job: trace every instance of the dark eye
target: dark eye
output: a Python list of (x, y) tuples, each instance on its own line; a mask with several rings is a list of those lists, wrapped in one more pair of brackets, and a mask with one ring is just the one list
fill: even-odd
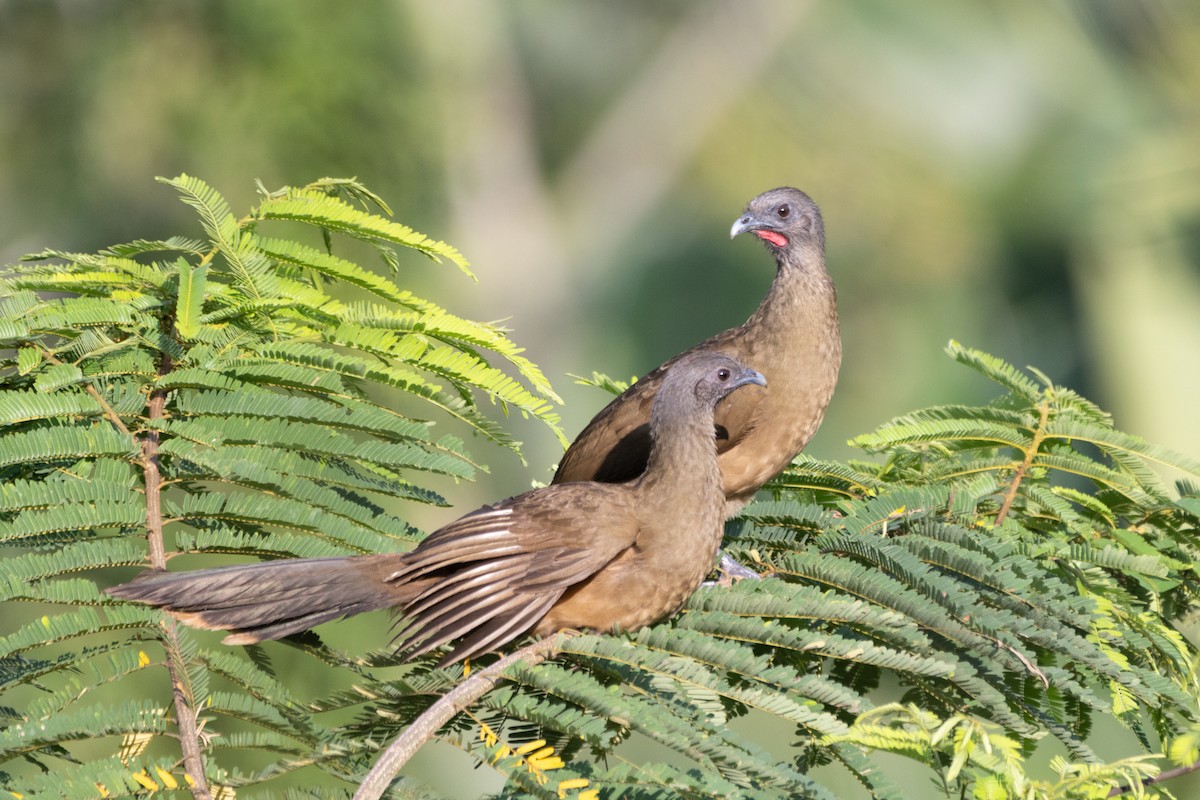
[(778, 216), (782, 219), (786, 219), (791, 213), (791, 207), (787, 204), (783, 204), (778, 207), (777, 212)]
[(717, 371), (717, 376), (719, 381), (725, 381), (729, 379), (731, 374), (729, 369), (722, 368)]

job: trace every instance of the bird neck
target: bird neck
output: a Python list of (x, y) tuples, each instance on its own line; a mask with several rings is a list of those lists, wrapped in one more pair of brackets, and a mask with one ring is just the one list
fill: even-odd
[(657, 504), (662, 500), (677, 503), (682, 499), (684, 504), (700, 512), (710, 498), (716, 498), (723, 504), (722, 481), (717, 459), (713, 413), (673, 414), (660, 413), (665, 404), (660, 396), (652, 412), (651, 430), (653, 442), (647, 468), (635, 485), (647, 504)]
[(765, 337), (777, 336), (789, 338), (799, 329), (808, 329), (815, 325), (837, 327), (836, 304), (836, 290), (826, 268), (822, 250), (817, 244), (798, 244), (777, 256), (777, 272), (769, 290), (760, 305), (747, 321), (745, 328), (761, 328)]

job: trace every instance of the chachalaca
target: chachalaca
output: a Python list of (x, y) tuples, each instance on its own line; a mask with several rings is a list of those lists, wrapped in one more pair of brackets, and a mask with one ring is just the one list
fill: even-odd
[(595, 416), (565, 453), (551, 483), (560, 484), (578, 481), (627, 482), (642, 473), (649, 461), (651, 406), (674, 370), (698, 353), (726, 353), (765, 375), (770, 386), (738, 393), (719, 403), (715, 415), (718, 456), (727, 503), (726, 516), (734, 516), (766, 482), (783, 470), (807, 444), (820, 425), (836, 383), (842, 355), (835, 289), (824, 264), (824, 229), (820, 211), (810, 197), (797, 189), (784, 187), (767, 191), (750, 201), (731, 229), (731, 238), (749, 232), (762, 239), (777, 263), (777, 273), (764, 300), (744, 324), (710, 338), (643, 376)]
[(296, 559), (179, 573), (152, 571), (107, 591), (113, 596), (161, 606), (194, 627), (234, 631), (224, 642), (244, 645), (296, 633), (333, 619), (374, 609), (394, 608), (400, 613), (399, 652), (410, 659), (458, 639), (443, 665), (497, 648), (529, 631), (541, 637), (562, 629), (633, 630), (676, 612), (710, 570), (723, 532), (724, 502), (714, 443), (713, 410), (718, 401), (745, 384), (766, 385), (762, 374), (721, 353), (695, 353), (676, 362), (654, 401), (649, 424), (652, 441), (648, 467), (637, 480), (624, 484), (576, 483), (537, 489), (471, 513), (430, 534), (412, 552), (335, 558)]

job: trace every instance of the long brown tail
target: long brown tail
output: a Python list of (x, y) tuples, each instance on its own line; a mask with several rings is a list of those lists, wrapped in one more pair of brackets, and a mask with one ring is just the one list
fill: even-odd
[(403, 564), (402, 555), (372, 555), (368, 556), (288, 560), (179, 573), (156, 571), (145, 572), (130, 582), (106, 590), (112, 596), (163, 607), (191, 626), (207, 629), (236, 631), (223, 640), (228, 644), (247, 644), (283, 637), (341, 617), (404, 604), (416, 594), (415, 587), (389, 583), (386, 578)]

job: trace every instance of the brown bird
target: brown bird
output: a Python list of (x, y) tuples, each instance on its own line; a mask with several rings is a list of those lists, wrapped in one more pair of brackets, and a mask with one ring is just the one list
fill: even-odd
[(842, 355), (835, 289), (824, 263), (824, 229), (820, 210), (809, 196), (795, 188), (771, 189), (750, 201), (731, 229), (731, 238), (747, 231), (762, 239), (777, 263), (776, 276), (764, 300), (744, 324), (710, 338), (643, 376), (594, 417), (566, 452), (552, 481), (556, 484), (580, 481), (621, 482), (636, 478), (647, 466), (651, 449), (651, 407), (673, 371), (699, 353), (726, 353), (765, 375), (770, 387), (737, 393), (718, 404), (715, 415), (718, 456), (727, 503), (726, 516), (734, 516), (767, 481), (783, 470), (808, 443), (821, 423), (836, 383)]
[(280, 561), (183, 573), (149, 572), (108, 591), (111, 595), (167, 608), (186, 624), (201, 628), (236, 631), (223, 641), (241, 645), (285, 636), (346, 615), (394, 606), (400, 613), (399, 650), (404, 657), (417, 657), (453, 639), (459, 640), (442, 665), (495, 649), (527, 632), (542, 636), (564, 629), (634, 630), (677, 611), (710, 570), (723, 532), (724, 502), (714, 443), (713, 411), (718, 401), (745, 384), (766, 385), (762, 374), (721, 353), (696, 353), (677, 360), (654, 401), (649, 424), (652, 442), (647, 469), (633, 482), (620, 484), (576, 483), (542, 488), (477, 510), (436, 531), (410, 553)]

